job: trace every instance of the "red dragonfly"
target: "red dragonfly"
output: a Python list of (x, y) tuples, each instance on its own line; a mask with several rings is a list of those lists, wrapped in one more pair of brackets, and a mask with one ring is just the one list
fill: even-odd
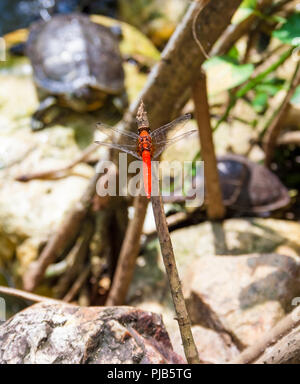
[[(137, 115), (138, 133), (123, 131), (113, 127), (108, 127), (100, 123), (96, 124), (101, 132), (108, 136), (108, 141), (96, 141), (97, 144), (102, 145), (128, 153), (143, 162), (143, 172), (144, 186), (147, 198), (151, 198), (151, 186), (152, 182), (151, 165), (151, 160), (157, 159), (168, 146), (197, 132), (197, 130), (193, 130), (171, 138), (166, 138), (170, 133), (174, 134), (180, 130), (191, 118), (191, 114), (186, 114), (167, 124), (151, 132), (143, 102), (141, 102)], [(121, 137), (122, 144), (113, 141), (112, 131), (118, 133)]]

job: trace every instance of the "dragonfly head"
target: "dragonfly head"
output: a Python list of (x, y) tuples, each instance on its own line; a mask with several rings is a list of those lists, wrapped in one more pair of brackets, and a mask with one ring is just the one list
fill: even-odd
[(139, 132), (140, 134), (140, 130), (144, 130), (148, 128), (149, 130), (149, 122), (146, 110), (144, 105), (143, 100), (142, 100), (138, 109), (137, 115), (136, 118)]
[(150, 134), (150, 130), (149, 126), (142, 126), (138, 127), (138, 134), (141, 136), (148, 136)]

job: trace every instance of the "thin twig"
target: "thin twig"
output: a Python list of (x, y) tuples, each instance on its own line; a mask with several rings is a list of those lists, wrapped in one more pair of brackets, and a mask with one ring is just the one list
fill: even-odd
[(73, 300), (80, 290), (86, 281), (90, 273), (91, 269), (91, 267), (89, 263), (83, 270), (75, 281), (66, 295), (64, 296), (63, 301), (70, 302)]
[(66, 258), (69, 265), (67, 270), (59, 280), (54, 290), (55, 296), (61, 298), (65, 295), (68, 290), (70, 286), (79, 274), (80, 274), (85, 263), (85, 260), (87, 256), (89, 245), (93, 232), (93, 227), (92, 223), (88, 220), (86, 220), (84, 225), (79, 236), (76, 241), (75, 244)]
[(300, 326), (297, 327), (291, 330), (291, 331), (281, 338), (273, 345), (266, 349), (262, 355), (255, 361), (255, 364), (300, 364)]
[(0, 287), (0, 294), (11, 296), (36, 303), (43, 302), (48, 302), (56, 304), (61, 304), (64, 302), (63, 301), (50, 298), (34, 294), (17, 289), (1, 286)]
[(16, 181), (22, 182), (26, 182), (37, 179), (42, 179), (59, 178), (66, 175), (68, 172), (78, 164), (87, 160), (87, 158), (99, 147), (95, 144), (92, 144), (86, 148), (77, 158), (68, 165), (59, 169), (52, 170), (22, 175), (16, 177)]
[(275, 327), (265, 334), (261, 339), (256, 341), (254, 345), (251, 346), (246, 349), (236, 358), (230, 363), (235, 364), (250, 364), (254, 362), (265, 352), (267, 348), (274, 344), (290, 332), (297, 326), (300, 324), (299, 308), (295, 308), (291, 313), (286, 316), (275, 325)]
[(193, 23), (192, 31), (193, 33), (193, 37), (197, 44), (201, 52), (204, 56), (207, 59), (211, 58), (210, 57), (205, 50), (198, 36), (197, 30), (196, 30), (198, 19), (199, 16), (204, 7), (211, 1), (209, 0), (202, 1), (200, 0), (195, 0), (200, 3), (199, 9), (198, 12), (194, 18)]
[(265, 145), (263, 145), (265, 152), (265, 165), (270, 166), (274, 153), (278, 137), (279, 137), (281, 128), (281, 124), (287, 113), (289, 106), (290, 101), (300, 81), (300, 63), (298, 63), (294, 72), (290, 85), (289, 89), (284, 100), (280, 106), (275, 112), (271, 119), (271, 123), (266, 130), (265, 137), (263, 141)]
[(193, 96), (195, 107), (195, 113), (198, 125), (198, 129), (200, 141), (202, 158), (203, 158), (205, 166), (205, 185), (207, 193), (207, 214), (210, 219), (220, 219), (224, 217), (225, 213), (225, 208), (223, 203), (216, 157), (210, 120), (210, 116), (207, 92), (206, 77), (204, 72), (201, 72), (194, 84), (193, 89)]
[(160, 243), (161, 250), (164, 263), (169, 281), (172, 296), (177, 318), (176, 319), (179, 325), (181, 336), (186, 357), (189, 364), (199, 364), (200, 361), (196, 345), (195, 344), (191, 329), (191, 325), (184, 298), (180, 279), (178, 273), (171, 240), (169, 233), (162, 201), (161, 196), (152, 196), (151, 200), (156, 224), (157, 231)]
[(140, 249), (140, 239), (147, 210), (147, 198), (140, 196), (135, 198), (134, 203), (134, 218), (129, 224), (122, 246), (116, 270), (113, 279), (113, 281), (106, 304), (108, 306), (120, 305), (124, 304), (134, 271), (136, 263), (136, 259)]
[(99, 298), (99, 282), (104, 272), (107, 267), (109, 258), (111, 257), (111, 252), (110, 241), (111, 239), (109, 235), (110, 231), (110, 227), (108, 224), (111, 220), (111, 211), (106, 209), (107, 210), (96, 211), (94, 212), (95, 230), (89, 246), (90, 250), (90, 255), (89, 255), (91, 267), (91, 278), (90, 282), (92, 286), (90, 291), (89, 298), (90, 302), (93, 303)]

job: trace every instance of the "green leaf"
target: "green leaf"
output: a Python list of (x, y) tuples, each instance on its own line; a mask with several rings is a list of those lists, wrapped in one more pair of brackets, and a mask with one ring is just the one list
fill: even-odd
[(279, 78), (273, 77), (275, 78), (267, 79), (266, 79), (255, 87), (254, 89), (259, 93), (263, 92), (272, 97), (279, 91), (283, 88), (285, 84), (285, 80)]
[(237, 24), (241, 22), (250, 16), (255, 11), (257, 4), (257, 0), (244, 0), (241, 4), (237, 11), (233, 17), (232, 22), (233, 24)]
[(292, 98), (291, 99), (291, 103), (295, 105), (298, 105), (299, 107), (300, 103), (300, 84), (296, 89), (294, 94)]
[(300, 13), (293, 13), (287, 20), (278, 30), (273, 31), (272, 35), (281, 41), (286, 44), (289, 44), (295, 46), (299, 46), (300, 44)]
[(264, 92), (258, 92), (254, 98), (251, 103), (252, 105), (252, 106), (257, 113), (263, 113), (266, 109), (268, 105), (268, 94)]
[(210, 94), (215, 94), (235, 87), (243, 83), (249, 79), (253, 72), (254, 68), (253, 64), (247, 64), (241, 65), (235, 60), (228, 56), (216, 56), (206, 61), (203, 66), (206, 71), (207, 75), (208, 83), (208, 89)]
[(230, 50), (227, 55), (229, 55), (227, 56), (237, 61), (239, 60), (239, 52), (236, 46), (234, 45)]

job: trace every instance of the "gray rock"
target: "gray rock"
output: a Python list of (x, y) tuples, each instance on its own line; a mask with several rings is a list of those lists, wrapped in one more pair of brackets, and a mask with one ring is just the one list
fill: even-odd
[(159, 364), (168, 363), (185, 363), (183, 359), (173, 352), (171, 342), (159, 315), (128, 307), (79, 307), (70, 305), (42, 303), (30, 307), (14, 316), (0, 327), (0, 364), (15, 363), (26, 363), (41, 364), (45, 363), (78, 364), (101, 364), (110, 363), (115, 364), (136, 363), (140, 364), (147, 363)]
[[(200, 359), (203, 363), (218, 364), (222, 364), (230, 361), (239, 355), (240, 351), (233, 342), (231, 338), (228, 334), (220, 332), (219, 333), (211, 329), (206, 328), (197, 325), (192, 327), (192, 331), (193, 335), (198, 351)], [(179, 332), (176, 332), (176, 335), (173, 334), (172, 341), (174, 346), (174, 350), (183, 353), (182, 343)]]
[[(229, 284), (232, 279), (238, 280), (241, 288), (248, 281), (253, 290), (259, 290), (254, 294), (252, 292), (249, 311), (239, 309), (239, 293), (235, 293), (239, 285), (234, 286), (227, 299), (231, 303), (235, 303), (236, 310), (233, 311), (234, 324), (239, 324), (239, 334), (245, 332), (247, 337), (240, 336), (244, 341), (233, 340), (239, 348), (254, 343), (258, 334), (263, 334), (263, 329), (258, 332), (260, 325), (256, 323), (261, 318), (266, 330), (284, 316), (291, 295), (297, 288), (295, 273), (287, 273), (284, 265), (295, 265), (300, 251), (300, 224), (295, 222), (271, 219), (251, 218), (249, 219), (233, 219), (225, 220), (222, 224), (208, 222), (174, 231), (171, 235), (175, 255), (181, 279), (188, 290), (190, 283), (187, 273), (194, 271), (203, 280), (203, 275), (209, 281), (213, 281), (222, 293), (224, 281), (224, 275), (220, 266), (216, 270), (210, 263), (211, 258), (215, 259), (216, 255), (222, 255), (218, 259), (229, 265), (231, 261), (249, 257), (251, 261), (253, 253), (261, 254), (278, 253), (282, 261), (288, 260), (282, 264), (282, 270), (278, 267), (277, 277), (284, 276), (284, 283), (279, 285), (285, 290), (273, 300), (272, 295), (263, 296), (270, 287), (266, 286), (274, 275), (275, 267), (262, 265), (256, 269), (245, 266), (245, 274), (227, 273), (225, 284)], [(162, 314), (164, 322), (174, 346), (174, 350), (182, 356), (184, 356), (172, 302), (169, 292), (169, 287), (157, 242), (153, 241), (144, 251), (143, 255), (138, 258), (133, 282), (127, 300), (127, 304)], [(205, 349), (212, 350), (204, 341), (203, 348), (203, 360), (221, 361), (220, 354), (215, 348), (216, 354), (205, 358)], [(211, 327), (215, 329), (215, 324), (220, 323), (218, 317), (221, 312), (212, 312), (216, 316)], [(200, 269), (195, 270), (195, 265), (206, 257), (205, 263)], [(251, 273), (258, 283), (262, 279), (259, 284), (251, 284)], [(224, 324), (221, 323), (220, 332), (224, 334)], [(265, 279), (264, 273), (270, 273), (270, 277)], [(209, 328), (204, 328), (202, 333), (209, 332)], [(247, 296), (241, 294), (244, 303)], [(204, 273), (204, 265), (208, 268)], [(229, 328), (225, 333), (231, 332)], [(243, 326), (243, 320), (247, 321)]]
[(240, 348), (251, 345), (278, 322), (290, 308), (291, 300), (300, 293), (299, 276), (299, 261), (290, 256), (275, 254), (254, 254), (244, 256), (204, 257), (189, 266), (183, 282), (191, 319), (194, 324), (200, 324), (218, 331), (228, 333)]
[(276, 253), (294, 256), (298, 255), (300, 251), (300, 224), (296, 222), (272, 219), (252, 218), (247, 219), (232, 219), (226, 220), (222, 223), (205, 222), (198, 225), (177, 230), (171, 233), (172, 241), (176, 258), (181, 275), (183, 277), (186, 269), (192, 262), (199, 259), (204, 256), (227, 255), (243, 255), (257, 253)]

